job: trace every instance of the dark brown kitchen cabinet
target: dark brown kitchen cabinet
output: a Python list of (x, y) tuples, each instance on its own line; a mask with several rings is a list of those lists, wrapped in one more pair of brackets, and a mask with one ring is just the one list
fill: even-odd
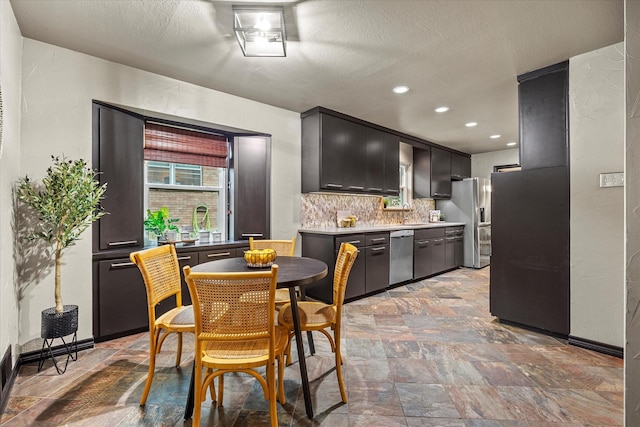
[(107, 188), (101, 206), (108, 213), (93, 225), (93, 252), (122, 248), (141, 248), (144, 244), (142, 223), (144, 218), (143, 205), (143, 153), (144, 123), (142, 119), (114, 108), (93, 103), (93, 167), (101, 173), (97, 177), (101, 185), (107, 182)]
[(148, 330), (148, 319), (145, 284), (138, 268), (128, 257), (94, 262), (94, 273), (98, 279), (94, 281), (93, 333), (95, 341), (102, 341)]
[(302, 192), (311, 192), (323, 190), (353, 192), (361, 192), (365, 190), (366, 180), (365, 174), (366, 162), (365, 127), (361, 124), (314, 109), (312, 112), (303, 113), (302, 120)]
[(271, 141), (269, 137), (255, 136), (235, 137), (233, 145), (233, 152), (232, 169), (234, 186), (233, 199), (233, 233), (232, 240), (247, 240), (251, 237), (270, 238), (270, 175), (271, 153)]
[(414, 147), (413, 150), (414, 176), (413, 174), (413, 198), (417, 199), (424, 198), (431, 198), (431, 152), (430, 148), (422, 148)]
[[(368, 294), (382, 290), (389, 286), (389, 258), (390, 254), (389, 241), (389, 232), (382, 233), (373, 233), (365, 235), (366, 246), (364, 255), (366, 256), (365, 267), (365, 292)], [(361, 252), (358, 256), (363, 256)]]
[(345, 299), (349, 300), (360, 296), (366, 294), (366, 262), (364, 254), (365, 240), (365, 236), (361, 234), (356, 235), (340, 236), (335, 238), (334, 251), (334, 260), (332, 264), (331, 274), (329, 274), (331, 282), (333, 282), (333, 271), (339, 250), (340, 247), (343, 242), (350, 243), (357, 247), (359, 251), (358, 255), (351, 269), (345, 292)]
[(230, 258), (237, 257), (235, 248), (222, 248), (220, 249), (213, 249), (199, 252), (198, 257), (198, 263), (201, 263), (218, 260), (219, 259)]
[[(188, 287), (184, 278), (183, 268), (188, 265), (189, 266), (194, 266), (199, 264), (199, 256), (198, 252), (182, 252), (177, 255), (180, 268), (181, 280), (182, 297), (182, 301), (183, 305), (188, 305), (192, 304), (192, 302), (188, 288)], [(168, 305), (167, 306), (166, 310), (163, 307), (162, 312), (167, 311), (173, 307)], [(163, 303), (168, 304), (174, 302), (170, 299)]]
[(451, 196), (451, 152), (435, 147), (431, 147), (431, 197), (434, 199), (449, 199)]
[(453, 153), (451, 155), (451, 180), (460, 180), (471, 177), (471, 157)]
[(464, 248), (463, 244), (464, 232), (464, 227), (446, 227), (445, 232), (445, 269), (448, 270), (456, 268), (462, 265), (464, 255), (463, 252)]
[(519, 118), (520, 126), (520, 162), (523, 169), (532, 169), (545, 167), (568, 166), (569, 138), (567, 121), (568, 111), (568, 61), (536, 71), (518, 77)]
[(432, 229), (417, 229), (414, 233), (414, 279), (426, 277), (440, 272), (445, 270), (445, 228), (434, 228)]
[(399, 141), (396, 136), (380, 130), (371, 128), (366, 128), (365, 132), (366, 152), (366, 192), (372, 194), (398, 195), (399, 191)]

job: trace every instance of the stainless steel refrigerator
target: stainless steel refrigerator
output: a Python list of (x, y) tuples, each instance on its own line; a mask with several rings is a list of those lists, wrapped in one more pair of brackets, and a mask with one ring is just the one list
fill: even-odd
[(491, 180), (483, 178), (467, 178), (460, 181), (452, 181), (451, 200), (436, 200), (436, 208), (444, 214), (446, 222), (461, 222), (465, 223), (464, 236), (464, 267), (481, 268), (489, 265), (491, 253)]

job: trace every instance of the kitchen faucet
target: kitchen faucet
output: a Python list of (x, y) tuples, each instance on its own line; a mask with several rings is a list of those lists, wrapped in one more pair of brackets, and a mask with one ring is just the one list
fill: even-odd
[[(402, 224), (405, 224), (406, 218), (406, 210), (411, 209), (410, 208), (410, 204), (408, 203), (404, 203), (402, 207)], [(405, 208), (406, 206), (406, 209)]]

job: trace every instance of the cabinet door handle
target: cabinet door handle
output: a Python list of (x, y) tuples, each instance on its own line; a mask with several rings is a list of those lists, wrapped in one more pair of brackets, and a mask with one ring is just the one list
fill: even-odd
[(435, 191), (434, 196), (446, 197), (450, 197), (451, 195), (448, 193), (440, 193), (436, 192)]
[(415, 243), (419, 246), (426, 246), (428, 245), (430, 241), (428, 240), (421, 240), (423, 241), (418, 241)]
[(116, 246), (129, 245), (133, 245), (138, 243), (138, 241), (136, 240), (130, 240), (132, 241), (128, 241), (110, 242), (109, 241), (108, 246)]
[(244, 237), (263, 237), (263, 233), (242, 233), (241, 236)]
[(371, 242), (382, 242), (380, 241), (385, 242), (386, 240), (386, 238), (382, 237), (383, 238), (375, 238), (371, 239)]
[(347, 243), (354, 245), (360, 244), (362, 242), (359, 240), (355, 240), (346, 242)]
[(192, 257), (190, 256), (183, 256), (176, 258), (180, 261), (185, 260), (191, 260)]
[(435, 241), (434, 239), (434, 244), (437, 245), (441, 245), (443, 243), (444, 239), (436, 239)]
[(221, 257), (225, 256), (229, 256), (232, 254), (229, 252), (226, 252), (222, 253), (216, 253), (208, 254), (207, 256), (208, 258)]
[(360, 191), (364, 190), (364, 187), (360, 186), (349, 186), (348, 189), (351, 190), (356, 190)]
[(121, 268), (133, 266), (136, 265), (132, 262), (123, 262), (119, 263), (113, 263), (111, 264), (111, 268)]
[(373, 248), (371, 248), (369, 249), (373, 252), (377, 252), (384, 251), (386, 250), (386, 247), (377, 247)]
[(372, 187), (371, 187), (366, 190), (370, 191), (381, 192), (383, 191), (382, 188)]
[(334, 188), (339, 189), (343, 187), (341, 184), (333, 184), (329, 183), (325, 185), (325, 187), (330, 188)]
[(398, 189), (387, 189), (386, 188), (385, 193), (396, 194), (398, 193)]
[(447, 237), (446, 240), (449, 241), (453, 241), (457, 239), (454, 237)]

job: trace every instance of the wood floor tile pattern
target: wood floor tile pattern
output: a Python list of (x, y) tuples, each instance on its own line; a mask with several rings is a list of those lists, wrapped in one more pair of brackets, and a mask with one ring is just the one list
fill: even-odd
[[(322, 335), (315, 335), (317, 354), (307, 359), (316, 418), (312, 421), (306, 417), (297, 363), (286, 369), (285, 389), (287, 405), (278, 405), (279, 426), (355, 426), (538, 427), (621, 426), (623, 422), (623, 360), (569, 345), (561, 340), (497, 322), (488, 312), (489, 267), (480, 270), (460, 269), (345, 305), (343, 354), (349, 404), (342, 404), (329, 346)], [(145, 333), (99, 344), (93, 349), (80, 352), (78, 361), (70, 363), (66, 373), (59, 376), (49, 361), (44, 372), (38, 373), (36, 364), (22, 366), (0, 424), (6, 426), (189, 426), (191, 422), (182, 419), (193, 357), (185, 353), (181, 369), (173, 368), (175, 340), (168, 340), (157, 360), (157, 370), (146, 407), (137, 405), (144, 386), (148, 362), (148, 338)], [(254, 378), (242, 374), (225, 376), (224, 406), (216, 409), (209, 400), (203, 404), (203, 426), (269, 426), (268, 406)], [(192, 348), (193, 336), (186, 338), (185, 348)]]

